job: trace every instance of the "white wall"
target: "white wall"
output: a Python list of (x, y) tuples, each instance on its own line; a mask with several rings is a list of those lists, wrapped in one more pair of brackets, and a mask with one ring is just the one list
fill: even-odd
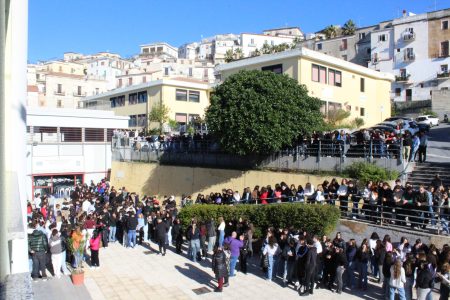
[[(266, 43), (270, 45), (278, 45), (284, 43), (291, 44), (294, 38), (295, 37), (279, 37), (267, 35), (256, 34), (252, 34), (243, 33), (241, 36), (241, 44), (243, 52), (244, 57), (248, 57), (253, 52), (257, 49), (261, 49), (264, 44)], [(252, 42), (253, 39), (253, 44)]]

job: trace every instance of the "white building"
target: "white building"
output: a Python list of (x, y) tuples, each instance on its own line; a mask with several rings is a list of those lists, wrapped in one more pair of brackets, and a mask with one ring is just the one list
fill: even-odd
[(163, 42), (159, 43), (154, 43), (142, 45), (140, 47), (140, 55), (147, 56), (153, 56), (168, 57), (177, 58), (178, 56), (178, 48), (172, 46), (167, 43)]
[(240, 37), (240, 44), (242, 48), (243, 56), (246, 57), (252, 56), (252, 55), (256, 50), (260, 50), (265, 44), (272, 46), (278, 45), (286, 43), (287, 44), (292, 44), (296, 36), (275, 36), (267, 34), (242, 33)]
[(178, 58), (185, 59), (195, 60), (197, 58), (197, 54), (199, 45), (199, 43), (195, 42), (193, 43), (188, 43), (181, 45), (183, 46), (178, 47)]
[(26, 188), (29, 200), (36, 193), (55, 195), (59, 197), (68, 195), (77, 183), (88, 183), (92, 180), (96, 182), (107, 176), (111, 166), (111, 140), (114, 129), (123, 129), (128, 127), (128, 117), (116, 116), (110, 111), (39, 108), (27, 108), (27, 125), (27, 175)]
[(433, 91), (450, 88), (450, 82), (448, 74), (448, 66), (450, 62), (448, 47), (448, 41), (450, 37), (450, 31), (447, 25), (450, 19), (450, 9), (440, 11), (415, 15), (404, 13), (403, 17), (380, 23), (379, 28), (371, 33), (371, 41), (372, 57), (368, 67), (379, 71), (392, 73), (396, 76), (396, 80), (392, 85), (391, 99), (398, 101), (430, 100)]

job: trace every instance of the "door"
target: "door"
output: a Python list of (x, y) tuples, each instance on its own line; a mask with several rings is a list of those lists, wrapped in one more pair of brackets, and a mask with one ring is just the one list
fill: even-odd
[(412, 89), (406, 89), (406, 101), (412, 101)]

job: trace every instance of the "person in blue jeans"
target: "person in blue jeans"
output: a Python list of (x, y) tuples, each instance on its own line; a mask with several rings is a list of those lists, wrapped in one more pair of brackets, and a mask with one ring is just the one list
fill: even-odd
[(235, 268), (238, 258), (240, 254), (240, 250), (244, 245), (243, 241), (245, 236), (241, 235), (238, 240), (237, 237), (237, 233), (233, 231), (231, 237), (227, 237), (224, 241), (225, 245), (228, 245), (229, 248), (231, 253), (230, 262), (230, 277), (236, 276), (235, 275)]
[(224, 221), (223, 217), (219, 217), (218, 222), (219, 220), (218, 233), (219, 231), (219, 236), (218, 245), (219, 247), (223, 247), (223, 244), (225, 236), (225, 227), (226, 225)]
[(268, 242), (264, 248), (263, 253), (263, 255), (267, 255), (268, 259), (267, 280), (272, 281), (272, 274), (274, 267), (276, 264), (277, 255), (280, 253), (280, 250), (275, 238), (276, 237), (270, 236)]
[(355, 239), (351, 239), (348, 243), (346, 250), (346, 259), (347, 257), (348, 266), (346, 272), (346, 284), (350, 289), (354, 289), (356, 285), (355, 282), (355, 275), (354, 273), (357, 268), (356, 254), (357, 250), (356, 243)]
[(400, 259), (397, 259), (394, 264), (390, 269), (390, 274), (391, 274), (389, 282), (389, 300), (394, 300), (395, 298), (395, 293), (397, 290), (400, 300), (406, 300), (404, 286), (406, 282), (405, 270), (402, 266), (402, 263)]
[(134, 248), (136, 244), (136, 230), (138, 223), (138, 221), (134, 213), (132, 212), (131, 211), (129, 218), (127, 219), (128, 239), (128, 245), (126, 246)]
[(116, 226), (117, 218), (115, 213), (113, 213), (110, 219), (110, 227), (109, 238), (109, 242), (115, 242), (116, 240), (116, 231), (117, 227)]
[(187, 238), (190, 242), (189, 241), (190, 249), (190, 253), (188, 252), (191, 256), (191, 258), (193, 262), (197, 262), (197, 255), (199, 251), (200, 253), (200, 232), (195, 221), (192, 221), (191, 226), (188, 230), (187, 234)]

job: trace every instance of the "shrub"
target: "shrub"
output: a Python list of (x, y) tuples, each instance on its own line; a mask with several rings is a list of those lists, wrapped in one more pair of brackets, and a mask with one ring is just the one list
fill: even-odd
[(258, 205), (239, 205), (235, 206), (219, 205), (193, 205), (182, 208), (178, 215), (183, 225), (186, 227), (190, 224), (192, 218), (202, 222), (207, 222), (212, 218), (217, 221), (219, 217), (223, 217), (227, 221), (236, 221), (240, 218), (246, 219), (255, 226), (255, 237), (261, 237), (268, 227), (283, 228), (293, 226), (298, 229), (303, 229), (309, 232), (319, 235), (329, 234), (334, 230), (340, 217), (340, 213), (337, 207), (329, 205), (313, 205), (297, 203), (280, 203), (282, 204)]
[(430, 115), (434, 117), (438, 117), (438, 114), (432, 110), (430, 109), (422, 109), (421, 112), (422, 115)]
[(352, 178), (357, 179), (364, 184), (368, 181), (385, 181), (397, 179), (399, 176), (399, 172), (395, 170), (388, 170), (371, 163), (359, 162), (354, 163), (345, 169), (345, 173), (346, 173)]

